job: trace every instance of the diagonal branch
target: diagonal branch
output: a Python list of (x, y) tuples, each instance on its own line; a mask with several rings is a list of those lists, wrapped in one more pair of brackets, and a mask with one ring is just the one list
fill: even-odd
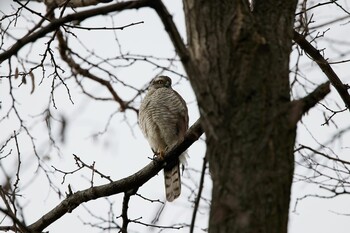
[(172, 21), (172, 16), (168, 11), (166, 7), (161, 0), (152, 0), (149, 6), (155, 10), (160, 18), (164, 26), (165, 30), (168, 34), (178, 55), (187, 74), (190, 80), (198, 76), (200, 72), (199, 72), (198, 68), (195, 64), (194, 59), (192, 59), (191, 55), (182, 38), (173, 20)]
[(337, 157), (331, 157), (333, 156), (328, 155), (325, 153), (323, 153), (318, 150), (312, 148), (308, 146), (300, 144), (300, 147), (296, 150), (300, 151), (299, 150), (305, 149), (309, 150), (315, 154), (313, 155), (319, 155), (324, 157), (330, 160), (341, 163), (345, 165), (350, 165), (350, 162), (349, 161), (343, 160)]
[(75, 8), (79, 7), (83, 7), (87, 6), (96, 5), (100, 3), (107, 3), (113, 1), (111, 0), (68, 0), (70, 1), (64, 0), (50, 0), (52, 1), (44, 0), (36, 0), (39, 2), (43, 2), (51, 7), (56, 7), (54, 8), (61, 7), (66, 4), (70, 7)]
[(61, 57), (75, 72), (92, 80), (99, 83), (104, 86), (106, 87), (113, 97), (113, 98), (120, 106), (120, 111), (122, 112), (126, 110), (127, 108), (132, 109), (136, 111), (137, 110), (127, 105), (125, 101), (123, 101), (113, 88), (111, 84), (108, 80), (103, 79), (93, 74), (87, 69), (82, 68), (79, 64), (74, 61), (72, 57), (68, 55), (70, 50), (65, 40), (64, 40), (62, 32), (59, 29), (57, 32), (57, 37), (59, 44), (59, 50)]
[(176, 158), (196, 141), (204, 133), (200, 123), (200, 119), (198, 119), (191, 127), (186, 134), (184, 141), (175, 147), (168, 153), (165, 155), (165, 159), (161, 161), (155, 160), (151, 162), (141, 170), (127, 177), (108, 184), (92, 187), (88, 189), (76, 192), (70, 195), (54, 208), (28, 227), (32, 231), (40, 232), (67, 213), (71, 212), (81, 204), (93, 200), (103, 197), (109, 196), (135, 189), (141, 186), (154, 176), (164, 167), (166, 163)]
[(334, 71), (329, 64), (315, 47), (314, 47), (306, 40), (304, 36), (295, 31), (293, 33), (293, 40), (310, 56), (311, 56), (325, 74), (331, 83), (335, 88), (339, 94), (345, 104), (347, 108), (350, 108), (350, 96), (348, 92), (348, 88), (346, 84), (345, 86)]
[(165, 28), (165, 30), (168, 34), (174, 46), (176, 51), (182, 62), (182, 63), (186, 63), (188, 61), (189, 55), (188, 51), (175, 24), (173, 20), (172, 21), (172, 16), (168, 11), (166, 7), (162, 1), (160, 0), (153, 0), (150, 5), (150, 7), (151, 7), (155, 10), (162, 21)]
[(33, 233), (33, 231), (25, 225), (22, 221), (18, 219), (14, 213), (13, 213), (11, 209), (4, 209), (0, 207), (0, 212), (4, 213), (6, 217), (7, 216), (10, 217), (14, 223), (14, 225), (12, 226), (1, 226), (0, 231), (6, 231), (11, 230), (14, 232), (20, 232)]
[(119, 2), (114, 4), (96, 8), (91, 9), (68, 15), (59, 19), (53, 20), (46, 26), (29, 35), (27, 35), (17, 40), (11, 47), (0, 54), (0, 65), (4, 61), (8, 59), (12, 56), (17, 54), (19, 50), (29, 43), (34, 42), (40, 38), (45, 36), (45, 35), (58, 29), (58, 28), (66, 23), (73, 21), (81, 21), (93, 16), (107, 14), (113, 12), (120, 11), (128, 9), (137, 9), (142, 7), (149, 6), (153, 0), (140, 0), (136, 1)]

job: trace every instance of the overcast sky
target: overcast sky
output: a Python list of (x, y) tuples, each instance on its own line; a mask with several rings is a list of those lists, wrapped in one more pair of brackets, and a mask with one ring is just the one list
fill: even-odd
[[(16, 89), (14, 93), (18, 101), (19, 113), (34, 136), (39, 154), (46, 159), (43, 166), (49, 171), (53, 171), (53, 167), (70, 172), (76, 168), (72, 154), (76, 154), (85, 162), (91, 164), (94, 160), (97, 169), (115, 180), (128, 176), (149, 163), (152, 153), (137, 124), (136, 114), (130, 111), (113, 115), (106, 131), (106, 123), (110, 116), (120, 108), (114, 101), (94, 101), (83, 95), (75, 82), (67, 80), (74, 105), (70, 100), (65, 87), (61, 85), (54, 93), (57, 109), (54, 109), (49, 100), (51, 93), (51, 80), (49, 76), (41, 80), (41, 71), (35, 71), (35, 91), (31, 94), (31, 84), (18, 86), (21, 80), (13, 80)], [(79, 41), (100, 56), (107, 58), (118, 56), (120, 52), (166, 58), (175, 58), (174, 49), (156, 14), (149, 9), (127, 11), (111, 16), (97, 17), (85, 21), (80, 25), (97, 27), (112, 26), (112, 20), (118, 26), (144, 21), (144, 23), (119, 31), (100, 31), (74, 30), (74, 34), (78, 40), (71, 36), (69, 45), (81, 54), (88, 54)], [(289, 229), (290, 233), (310, 232), (327, 233), (331, 232), (344, 233), (350, 229), (350, 216), (341, 215), (337, 213), (350, 214), (350, 197), (346, 195), (332, 199), (308, 198), (300, 202), (294, 212), (296, 199), (308, 194), (331, 195), (315, 185), (303, 183), (294, 183), (291, 199)], [(32, 223), (61, 201), (50, 185), (43, 171), (37, 171), (37, 165), (31, 142), (23, 131), (18, 137), (22, 156), (22, 167), (20, 185), (22, 185), (20, 202), (25, 206), (24, 211), (27, 223)], [(197, 187), (200, 175), (191, 169), (200, 170), (205, 152), (205, 144), (202, 138), (189, 149), (189, 170), (184, 172), (183, 192), (178, 200), (166, 206), (158, 224), (190, 223), (192, 213), (190, 200), (194, 200), (190, 189)], [(349, 112), (338, 114), (334, 119), (337, 125), (322, 126), (324, 119), (322, 106), (318, 106), (305, 116), (298, 128), (297, 143), (315, 147), (328, 141), (334, 133), (349, 126)], [(327, 48), (324, 55), (332, 61), (348, 59), (349, 45), (350, 25), (346, 20), (333, 25), (315, 29), (320, 32), (330, 28), (318, 44), (319, 48)], [(138, 88), (143, 88), (156, 75), (162, 71), (147, 63), (141, 62), (128, 68), (113, 68), (114, 74), (123, 81)], [(98, 222), (81, 206), (46, 229), (52, 233), (65, 231), (74, 232), (101, 232), (82, 223), (85, 221)], [(54, 117), (59, 119), (62, 115), (68, 119), (68, 128), (65, 144), (58, 142), (59, 152), (48, 144), (47, 127), (40, 114), (49, 104)], [(195, 97), (188, 81), (172, 72), (164, 71), (173, 79), (174, 87), (184, 98), (188, 104), (190, 116), (190, 125), (199, 118)], [(161, 204), (148, 202), (134, 195), (130, 204), (129, 217), (135, 219), (142, 216), (141, 222), (151, 222)], [(62, 191), (66, 191), (69, 183), (74, 191), (89, 188), (91, 174), (87, 171), (66, 177), (63, 185), (60, 173), (49, 174), (54, 184)], [(122, 194), (107, 199), (101, 199), (83, 204), (97, 215), (107, 217), (110, 202), (117, 217), (121, 211)], [(163, 174), (160, 173), (140, 188), (139, 193), (148, 198), (164, 200)], [(328, 80), (315, 63), (311, 62), (307, 56), (303, 56), (300, 63), (303, 75), (314, 83), (318, 84)], [(344, 11), (331, 4), (314, 11), (313, 19), (318, 25), (344, 15)], [(168, 1), (164, 1), (171, 12), (181, 34), (185, 40), (185, 27), (181, 1)], [(1, 145), (7, 137), (19, 129), (19, 122), (12, 111), (10, 118), (0, 123), (0, 139)], [(2, 78), (0, 85), (1, 117), (5, 115), (11, 104), (8, 81)], [(23, 56), (30, 52), (30, 60), (38, 60), (45, 49), (46, 38), (37, 41), (33, 47), (27, 45), (19, 54)], [(335, 153), (344, 159), (349, 160), (348, 146), (349, 134), (329, 145)], [(30, 14), (23, 9), (28, 18), (19, 18), (16, 28), (10, 29), (20, 38), (33, 24), (29, 19)], [(209, 205), (202, 200), (202, 207), (197, 218), (197, 233), (207, 226)], [(348, 62), (332, 66), (344, 83), (350, 82)], [(88, 91), (102, 97), (108, 96), (108, 92), (101, 86), (91, 82), (84, 82)], [(127, 100), (135, 95), (134, 91), (116, 83), (115, 89), (121, 97)], [(334, 107), (336, 101), (342, 108), (344, 106), (333, 87), (332, 92), (327, 98), (327, 104)], [(16, 159), (0, 160), (6, 171), (12, 174), (16, 167)], [(11, 12), (19, 6), (11, 1), (1, 1), (0, 9), (6, 13)], [(211, 185), (209, 178), (205, 181), (204, 198), (210, 198)], [(303, 89), (297, 86), (292, 93), (295, 98), (302, 97), (305, 93)], [(52, 122), (53, 136), (59, 141), (59, 124)], [(28, 7), (44, 13), (43, 7), (37, 3), (29, 3)], [(8, 65), (5, 61), (0, 67), (0, 75), (8, 75)], [(144, 232), (145, 227), (132, 223), (129, 229)], [(184, 74), (182, 67), (178, 65), (173, 68), (176, 73)], [(296, 61), (296, 52), (291, 57), (291, 71)], [(296, 172), (312, 176), (312, 172), (307, 173), (297, 166)], [(314, 87), (310, 82), (300, 79), (310, 90)], [(95, 185), (108, 182), (96, 177)], [(134, 106), (138, 108), (141, 99), (137, 98)], [(0, 170), (0, 184), (4, 183), (3, 176)], [(347, 9), (346, 1), (338, 1)], [(9, 47), (13, 42), (9, 40), (4, 47)], [(93, 69), (100, 76), (106, 75)], [(67, 68), (63, 61), (60, 66)], [(15, 149), (13, 142), (9, 147)], [(56, 49), (55, 56), (60, 57)], [(187, 229), (175, 232), (187, 232)], [(53, 49), (57, 46), (54, 42)]]

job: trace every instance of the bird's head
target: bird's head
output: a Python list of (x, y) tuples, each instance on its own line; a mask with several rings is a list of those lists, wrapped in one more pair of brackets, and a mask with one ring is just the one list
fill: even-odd
[(155, 78), (150, 82), (150, 84), (149, 88), (155, 89), (162, 88), (171, 88), (172, 81), (171, 80), (168, 76), (159, 76)]

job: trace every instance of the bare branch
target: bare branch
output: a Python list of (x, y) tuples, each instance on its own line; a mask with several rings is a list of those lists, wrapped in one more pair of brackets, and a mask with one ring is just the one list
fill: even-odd
[(17, 40), (17, 42), (11, 46), (11, 47), (0, 54), (0, 64), (12, 56), (17, 54), (19, 50), (29, 43), (33, 42), (42, 37), (53, 31), (57, 30), (58, 28), (66, 23), (77, 20), (78, 21), (82, 21), (88, 18), (93, 16), (107, 14), (113, 12), (120, 11), (128, 9), (137, 9), (143, 7), (148, 6), (151, 0), (141, 0), (137, 1), (120, 2), (110, 5), (91, 9), (72, 14), (66, 16), (52, 21), (46, 26), (29, 35), (27, 35)]
[(137, 189), (154, 176), (166, 165), (166, 163), (176, 158), (196, 141), (204, 133), (200, 123), (200, 119), (198, 119), (188, 131), (183, 142), (173, 148), (170, 152), (166, 154), (163, 161), (155, 160), (150, 163), (142, 169), (132, 175), (105, 185), (97, 186), (84, 190), (73, 193), (64, 200), (58, 205), (38, 220), (28, 227), (33, 231), (41, 231), (67, 213), (70, 212), (76, 208), (81, 204), (88, 201), (97, 199), (99, 198), (117, 194), (122, 192), (126, 192), (130, 190)]
[(68, 7), (72, 7), (73, 8), (89, 6), (96, 5), (100, 3), (107, 3), (113, 1), (111, 0), (36, 0), (39, 2), (43, 2), (47, 5), (51, 7), (61, 7), (66, 4), (67, 4)]
[(308, 146), (304, 145), (300, 145), (300, 147), (296, 150), (307, 149), (314, 153), (315, 154), (322, 156), (328, 159), (333, 161), (342, 163), (343, 164), (350, 165), (350, 162), (345, 160), (339, 159), (341, 158), (336, 158), (328, 155), (325, 153), (323, 153)]
[(178, 230), (188, 226), (187, 224), (176, 224), (168, 226), (164, 225), (157, 225), (146, 223), (139, 221), (139, 220), (143, 218), (141, 217), (139, 218), (134, 220), (130, 220), (130, 222), (136, 223), (147, 227), (156, 228), (163, 229), (161, 230), (167, 229)]
[(308, 95), (301, 99), (292, 101), (290, 104), (291, 104), (290, 113), (290, 122), (292, 126), (295, 126), (302, 116), (318, 103), (321, 100), (330, 92), (330, 82), (328, 81), (319, 86), (312, 92), (308, 94)]
[(175, 24), (172, 19), (172, 15), (170, 14), (165, 6), (162, 1), (158, 0), (154, 0), (156, 1), (152, 1), (151, 7), (155, 10), (162, 21), (167, 32), (182, 62), (185, 63), (188, 61), (189, 56), (188, 51), (185, 45)]
[(91, 31), (94, 30), (101, 30), (105, 31), (110, 30), (124, 30), (126, 28), (134, 26), (139, 24), (143, 24), (145, 22), (143, 21), (137, 21), (139, 22), (132, 23), (125, 25), (117, 27), (84, 27), (76, 25), (64, 25), (71, 28), (73, 28), (78, 29)]
[(340, 17), (326, 22), (315, 26), (310, 27), (309, 29), (313, 30), (316, 29), (327, 26), (330, 26), (332, 24), (343, 21), (344, 20), (349, 19), (350, 17), (349, 15), (345, 15), (345, 16)]
[(295, 31), (293, 33), (293, 39), (307, 54), (311, 56), (325, 74), (331, 83), (336, 89), (339, 94), (343, 100), (347, 108), (350, 108), (350, 96), (348, 92), (348, 87), (342, 83), (342, 82), (337, 75), (333, 70), (329, 64), (315, 47), (314, 47), (306, 40), (304, 36)]
[(13, 193), (15, 193), (13, 194), (14, 196), (16, 192), (18, 188), (18, 184), (20, 179), (19, 175), (21, 164), (22, 163), (21, 160), (21, 155), (18, 142), (17, 135), (16, 131), (14, 131), (14, 137), (17, 151), (17, 155), (18, 161), (16, 175), (16, 180), (14, 184), (14, 189)]
[(172, 42), (186, 72), (190, 79), (191, 79), (191, 75), (195, 76), (200, 73), (199, 72), (197, 67), (194, 63), (192, 58), (191, 60), (191, 55), (182, 39), (180, 34), (173, 20), (172, 21), (172, 16), (168, 11), (166, 7), (161, 0), (153, 0), (150, 6), (151, 7), (155, 10), (162, 21), (165, 28), (165, 30), (168, 34)]
[(137, 189), (133, 190), (130, 190), (124, 193), (124, 195), (122, 207), (122, 212), (121, 216), (123, 221), (121, 231), (123, 233), (128, 233), (127, 228), (130, 221), (130, 219), (128, 217), (128, 211), (130, 199), (131, 196), (136, 194)]
[(57, 31), (57, 36), (59, 44), (59, 51), (62, 59), (73, 69), (78, 73), (96, 82), (97, 82), (106, 87), (113, 97), (113, 98), (120, 106), (120, 111), (125, 111), (128, 107), (126, 103), (119, 96), (115, 91), (112, 86), (110, 82), (104, 79), (100, 78), (93, 74), (87, 69), (84, 69), (78, 64), (69, 56), (68, 55), (69, 49), (67, 44), (63, 37), (63, 36), (60, 30)]
[[(19, 230), (21, 232), (27, 232), (29, 233), (34, 232), (29, 228), (20, 220), (17, 217), (13, 212), (9, 206), (7, 206), (7, 209), (4, 209), (0, 207), (0, 212), (4, 213), (5, 215), (10, 217), (14, 223), (14, 226), (12, 227), (8, 226), (4, 226), (4, 229), (8, 228), (13, 229), (15, 229), (15, 232)], [(5, 199), (4, 194), (2, 189), (0, 187), (0, 197), (4, 199)], [(5, 203), (6, 205), (6, 202)]]

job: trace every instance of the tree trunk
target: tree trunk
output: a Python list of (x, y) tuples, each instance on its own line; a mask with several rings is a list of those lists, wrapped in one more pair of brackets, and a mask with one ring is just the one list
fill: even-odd
[(293, 148), (295, 140), (296, 127), (289, 124), (287, 111), (290, 102), (289, 75), (289, 62), (294, 14), (297, 1), (256, 0), (253, 12), (250, 10), (248, 1), (224, 0), (220, 1), (214, 0), (184, 0), (184, 4), (187, 27), (188, 42), (191, 62), (196, 65), (196, 72), (187, 71), (198, 100), (203, 125), (207, 138), (207, 156), (213, 181), (212, 204), (209, 225), (209, 232), (240, 233), (256, 232), (277, 233), (287, 232), (290, 195), (294, 165)]

